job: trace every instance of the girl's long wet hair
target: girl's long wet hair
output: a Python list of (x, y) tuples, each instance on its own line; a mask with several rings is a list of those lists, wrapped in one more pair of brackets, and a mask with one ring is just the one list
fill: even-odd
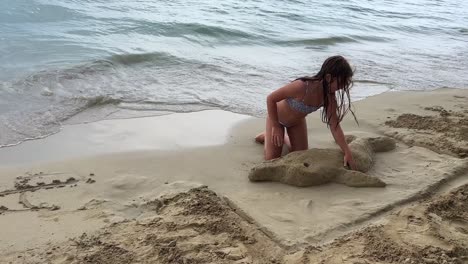
[[(321, 114), (322, 123), (323, 122), (330, 126), (331, 113), (328, 113), (330, 100), (329, 96), (334, 96), (337, 101), (336, 115), (338, 120), (337, 125), (339, 124), (347, 113), (351, 112), (357, 124), (359, 124), (355, 115), (351, 107), (350, 90), (353, 85), (352, 79), (354, 72), (347, 60), (341, 56), (333, 56), (326, 59), (318, 73), (311, 77), (301, 77), (300, 80), (322, 81), (323, 85), (323, 110)], [(338, 89), (336, 92), (337, 95), (330, 93), (329, 86), (330, 85), (326, 79), (327, 74), (331, 74), (331, 80), (336, 79)]]

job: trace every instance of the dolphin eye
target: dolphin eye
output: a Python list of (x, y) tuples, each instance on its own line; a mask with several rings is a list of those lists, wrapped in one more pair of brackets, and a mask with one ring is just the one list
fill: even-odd
[(309, 163), (305, 162), (303, 164), (305, 167), (309, 167)]

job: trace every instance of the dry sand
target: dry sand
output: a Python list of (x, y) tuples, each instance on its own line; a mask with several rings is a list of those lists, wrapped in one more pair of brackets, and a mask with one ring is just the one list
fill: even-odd
[[(467, 219), (465, 213), (455, 223), (450, 217), (461, 210), (426, 209), (429, 202), (417, 202), (407, 207), (408, 213), (399, 213), (399, 206), (428, 197), (436, 190), (454, 181), (468, 182), (468, 160), (463, 157), (468, 143), (465, 137), (468, 90), (443, 89), (431, 92), (386, 93), (355, 103), (361, 126), (356, 126), (349, 117), (342, 124), (345, 132), (360, 136), (390, 136), (400, 140), (394, 151), (375, 154), (375, 165), (367, 172), (388, 184), (385, 188), (354, 188), (336, 184), (299, 188), (276, 183), (250, 183), (247, 177), (250, 169), (262, 161), (262, 149), (252, 139), (264, 126), (263, 120), (220, 111), (215, 111), (123, 120), (112, 120), (65, 127), (62, 132), (43, 140), (27, 142), (16, 147), (0, 150), (0, 258), (7, 263), (39, 263), (49, 261), (53, 263), (218, 263), (381, 263), (399, 263), (402, 259), (386, 255), (401, 255), (409, 263), (436, 263), (455, 263), (462, 260)], [(329, 133), (316, 115), (308, 119), (311, 148), (336, 148)], [(399, 224), (403, 218), (422, 218), (423, 230)], [(381, 221), (384, 226), (370, 227), (355, 233), (350, 232)], [(464, 190), (459, 194), (439, 199), (463, 199)], [(209, 189), (197, 187), (207, 184)]]
[(310, 247), (285, 257), (285, 263), (468, 263), (468, 186), (466, 184), (446, 194), (433, 197), (404, 207), (388, 216), (382, 224), (369, 226), (340, 238), (328, 245), (320, 247)]

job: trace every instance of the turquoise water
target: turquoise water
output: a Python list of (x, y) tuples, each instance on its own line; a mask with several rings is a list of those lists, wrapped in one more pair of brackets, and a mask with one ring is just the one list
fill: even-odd
[(222, 1), (202, 0), (196, 1), (116, 0), (0, 0), (0, 145), (16, 144), (26, 139), (42, 137), (58, 131), (63, 123), (84, 110), (92, 120), (105, 119), (110, 113), (130, 111), (188, 112), (214, 108), (259, 116), (265, 113), (265, 95), (298, 76), (314, 74), (327, 56), (338, 54), (346, 56), (357, 70), (352, 96), (354, 100), (389, 90), (424, 90), (445, 87), (466, 88), (468, 81), (468, 2), (459, 0), (371, 1), (308, 1), (294, 0)]

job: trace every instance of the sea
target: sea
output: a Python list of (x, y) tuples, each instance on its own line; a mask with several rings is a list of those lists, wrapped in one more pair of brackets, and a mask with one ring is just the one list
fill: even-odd
[(218, 109), (260, 117), (266, 114), (266, 95), (300, 76), (315, 74), (328, 56), (344, 55), (356, 71), (351, 95), (353, 102), (385, 91), (415, 90), (422, 91), (445, 87), (468, 88), (468, 1), (464, 0), (247, 0), (182, 0), (0, 0), (0, 147), (12, 146), (28, 140), (42, 138), (57, 132), (66, 124), (84, 123), (113, 118), (124, 118)]

